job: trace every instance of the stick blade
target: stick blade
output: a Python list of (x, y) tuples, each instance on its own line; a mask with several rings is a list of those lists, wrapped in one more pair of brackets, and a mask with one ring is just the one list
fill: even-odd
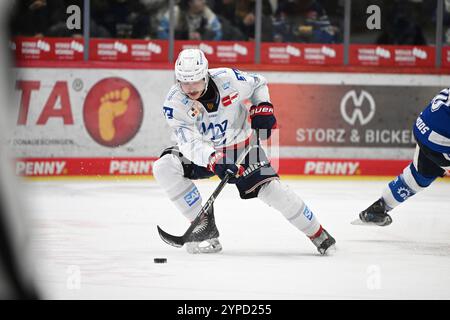
[(180, 248), (183, 247), (184, 243), (183, 237), (174, 236), (167, 233), (158, 226), (157, 225), (158, 232), (162, 240), (166, 243), (172, 246)]

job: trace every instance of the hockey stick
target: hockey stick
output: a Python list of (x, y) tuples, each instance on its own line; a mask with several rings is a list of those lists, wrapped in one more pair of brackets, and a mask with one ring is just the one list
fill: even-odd
[[(233, 176), (228, 172), (221, 181), (200, 211), (187, 230), (182, 236), (176, 236), (169, 234), (161, 229), (159, 226), (157, 226), (158, 232), (162, 240), (168, 244), (177, 247), (181, 248), (188, 241), (186, 241), (189, 237), (195, 228), (197, 228), (203, 214), (207, 214), (208, 211), (229, 180)], [(259, 140), (257, 145), (250, 146), (241, 154), (236, 163), (237, 166), (239, 166), (245, 158), (250, 151), (254, 148), (259, 147)], [(259, 139), (259, 135), (257, 131), (257, 139)]]

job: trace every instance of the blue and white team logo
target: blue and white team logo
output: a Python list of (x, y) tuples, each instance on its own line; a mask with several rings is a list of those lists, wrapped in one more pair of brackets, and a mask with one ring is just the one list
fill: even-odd
[(306, 206), (305, 207), (305, 208), (303, 212), (303, 214), (307, 219), (311, 221), (313, 217), (313, 214), (311, 210)]
[(211, 123), (207, 126), (206, 127), (206, 123), (202, 122), (201, 124), (202, 132), (203, 135), (207, 135), (211, 134), (212, 135), (211, 140), (216, 141), (214, 140), (222, 139), (226, 134), (228, 124), (228, 120), (225, 120), (220, 123)]
[(389, 183), (389, 187), (395, 199), (399, 202), (403, 202), (414, 194), (414, 191), (410, 188), (408, 186), (405, 182), (402, 177), (396, 177), (394, 180)]
[(408, 199), (408, 198), (412, 196), (412, 194), (411, 189), (404, 187), (400, 187), (397, 189), (397, 193), (403, 200), (404, 201)]
[(447, 89), (442, 90), (438, 95), (433, 98), (431, 105), (431, 111), (434, 112), (438, 110), (443, 106), (449, 107), (450, 106), (449, 93), (449, 88), (445, 88)]
[(190, 207), (196, 203), (200, 198), (200, 194), (198, 189), (194, 186), (195, 187), (184, 196), (184, 199), (186, 202)]

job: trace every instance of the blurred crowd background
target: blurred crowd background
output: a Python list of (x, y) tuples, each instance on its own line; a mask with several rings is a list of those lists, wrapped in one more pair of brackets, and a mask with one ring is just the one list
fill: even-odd
[[(436, 43), (436, 34), (437, 0), (359, 0), (351, 2), (351, 43), (414, 45), (426, 45)], [(344, 0), (262, 0), (261, 33), (261, 41), (270, 42), (323, 43), (342, 43), (345, 17)], [(256, 0), (174, 0), (173, 16), (175, 29), (175, 40), (236, 40), (251, 41), (255, 40)], [(169, 1), (163, 0), (90, 0), (90, 37), (97, 38), (169, 39)], [(11, 28), (13, 36), (52, 37), (83, 37), (83, 30), (70, 30), (66, 27), (67, 7), (74, 4), (83, 9), (83, 0), (17, 0), (15, 4), (14, 13), (11, 17)], [(366, 23), (368, 15), (366, 11), (367, 7), (375, 4), (381, 8), (381, 29), (374, 31), (367, 28)], [(443, 44), (450, 44), (450, 0), (445, 0), (443, 39)]]

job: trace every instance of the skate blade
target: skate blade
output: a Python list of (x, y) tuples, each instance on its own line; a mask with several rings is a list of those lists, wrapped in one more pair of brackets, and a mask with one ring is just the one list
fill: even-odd
[(379, 224), (372, 222), (364, 222), (360, 219), (358, 218), (350, 222), (350, 224), (355, 225), (363, 226), (376, 227), (386, 226), (390, 224), (391, 224), (392, 220), (388, 219), (383, 223), (385, 224)]
[(217, 239), (209, 239), (211, 240), (207, 240), (200, 242), (192, 242), (186, 243), (186, 249), (188, 253), (192, 254), (196, 254), (215, 253), (219, 252), (223, 249), (220, 243)]
[(358, 225), (365, 226), (376, 225), (372, 223), (366, 223), (361, 220), (358, 218), (354, 220), (349, 223), (353, 225)]
[(335, 242), (334, 244), (333, 244), (325, 250), (319, 250), (319, 253), (324, 256), (331, 255), (333, 255), (337, 250)]

